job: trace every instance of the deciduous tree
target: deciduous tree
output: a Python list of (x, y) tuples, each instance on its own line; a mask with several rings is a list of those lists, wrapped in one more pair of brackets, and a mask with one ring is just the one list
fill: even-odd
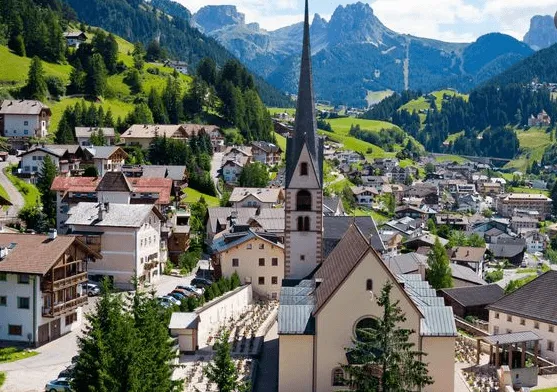
[(441, 243), (438, 236), (436, 237), (434, 245), (430, 251), (428, 257), (428, 269), (426, 275), (428, 281), (434, 289), (450, 288), (453, 284), (452, 279), (452, 271), (450, 267), (450, 261), (445, 249)]

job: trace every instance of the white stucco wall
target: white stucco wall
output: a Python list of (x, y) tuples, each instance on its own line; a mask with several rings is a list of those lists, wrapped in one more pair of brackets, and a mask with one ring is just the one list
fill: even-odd
[(313, 335), (279, 335), (279, 344), (279, 392), (306, 392), (312, 390), (313, 376), (312, 372), (313, 366)]
[(48, 117), (44, 117), (42, 118), (37, 115), (19, 115), (11, 114), (4, 116), (4, 135), (7, 137), (42, 137), (46, 136), (48, 123)]
[(59, 158), (39, 150), (22, 156), (21, 161), (21, 168), (23, 173), (39, 172), (42, 169), (44, 157), (48, 155), (59, 170)]

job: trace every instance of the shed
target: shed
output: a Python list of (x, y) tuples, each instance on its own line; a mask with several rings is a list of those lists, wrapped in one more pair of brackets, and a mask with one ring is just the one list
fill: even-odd
[(198, 314), (194, 312), (190, 313), (174, 312), (172, 314), (169, 326), (171, 336), (178, 338), (180, 352), (187, 354), (194, 354), (198, 347), (198, 326), (200, 319)]
[(489, 312), (486, 307), (494, 303), (504, 296), (504, 290), (497, 284), (484, 285), (444, 289), (440, 290), (441, 295), (445, 301), (445, 305), (452, 307), (455, 315), (465, 319), (468, 316), (474, 316), (486, 321), (489, 321)]

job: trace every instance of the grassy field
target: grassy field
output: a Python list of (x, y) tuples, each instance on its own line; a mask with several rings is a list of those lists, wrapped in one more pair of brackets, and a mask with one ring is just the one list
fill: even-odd
[(12, 347), (6, 347), (4, 348), (0, 348), (0, 363), (12, 362), (16, 361), (37, 355), (39, 353), (35, 351), (27, 351), (20, 348)]
[(368, 91), (366, 98), (366, 100), (369, 106), (370, 106), (377, 103), (390, 96), (394, 93), (392, 90), (385, 90), (381, 91)]
[(549, 388), (539, 389), (533, 389), (534, 392), (557, 392), (557, 387), (553, 388)]
[(435, 157), (435, 161), (440, 163), (443, 162), (448, 162), (446, 161), (452, 162), (463, 163), (468, 161), (469, 160), (465, 158), (457, 155), (453, 155), (447, 154), (448, 155), (437, 156)]
[(11, 172), (13, 166), (9, 166), (3, 170), (10, 181), (15, 186), (18, 191), (23, 197), (25, 202), (24, 207), (33, 207), (37, 206), (40, 202), (40, 194), (38, 189), (34, 185), (26, 183), (26, 182), (13, 175)]
[(292, 116), (295, 114), (296, 109), (294, 108), (284, 108), (272, 107), (267, 109), (269, 110), (269, 111), (272, 116), (273, 116), (276, 114), (284, 113), (288, 113), (291, 117)]
[(449, 135), (445, 141), (447, 143), (454, 142), (459, 137), (463, 135), (464, 135), (465, 132), (463, 131), (460, 132), (452, 134)]
[(277, 146), (278, 145), (283, 151), (283, 155), (286, 151), (286, 138), (283, 136), (273, 131), (273, 134), (275, 138)]
[(531, 164), (533, 160), (541, 161), (545, 150), (552, 142), (550, 139), (550, 134), (546, 132), (546, 128), (532, 128), (526, 131), (520, 130), (517, 131), (517, 136), (519, 140), (521, 153), (516, 159), (514, 159), (505, 166), (506, 169), (513, 169), (525, 172), (529, 164)]
[[(50, 102), (49, 105), (52, 111), (52, 114), (50, 126), (50, 133), (55, 133), (57, 129), (60, 120), (65, 109), (69, 106), (73, 106), (83, 98), (68, 98), (55, 102)], [(104, 99), (97, 105), (102, 105), (105, 112), (110, 109), (116, 122), (119, 116), (123, 118), (134, 108), (133, 104), (124, 102), (116, 99)], [(86, 102), (87, 106), (89, 106), (90, 102)]]
[[(405, 109), (411, 112), (415, 110), (415, 111), (426, 110), (430, 108), (430, 104), (425, 98), (425, 96), (422, 96), (403, 105), (400, 109)], [(466, 100), (468, 100), (468, 95), (458, 93), (453, 90), (443, 89), (445, 90), (441, 90), (435, 91), (431, 93), (435, 98), (435, 102), (438, 110), (441, 110), (443, 102), (443, 98), (444, 94), (449, 95), (462, 97)]]
[(198, 201), (202, 196), (206, 202), (209, 207), (214, 207), (219, 206), (219, 199), (216, 197), (204, 194), (192, 188), (186, 188), (184, 191), (185, 196), (182, 199), (183, 202), (188, 203), (194, 203)]
[(389, 221), (389, 217), (385, 215), (384, 215), (377, 211), (372, 209), (367, 209), (359, 208), (354, 211), (354, 215), (357, 216), (371, 216), (374, 220), (377, 225), (380, 225), (388, 221)]
[(549, 191), (545, 190), (536, 189), (525, 187), (511, 187), (512, 191), (511, 192), (515, 193), (519, 193), (538, 194), (542, 194), (546, 196), (549, 196)]

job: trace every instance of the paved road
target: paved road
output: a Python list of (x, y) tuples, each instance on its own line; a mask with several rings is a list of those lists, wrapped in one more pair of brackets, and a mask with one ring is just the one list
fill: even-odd
[(211, 170), (210, 175), (214, 182), (217, 190), (218, 195), (220, 196), (220, 192), (218, 187), (219, 175), (219, 171), (221, 167), (224, 154), (221, 152), (217, 152), (212, 155)]
[(278, 323), (275, 322), (265, 337), (262, 354), (259, 363), (256, 380), (254, 388), (255, 392), (278, 392), (278, 332)]
[(13, 163), (17, 163), (19, 160), (14, 156), (9, 156), (8, 161), (6, 162), (0, 162), (0, 185), (5, 189), (8, 194), (12, 206), (8, 209), (7, 213), (2, 214), (1, 218), (7, 217), (8, 218), (12, 218), (17, 217), (18, 212), (24, 205), (24, 200), (21, 194), (17, 190), (14, 186), (5, 175), (3, 170), (9, 165)]

